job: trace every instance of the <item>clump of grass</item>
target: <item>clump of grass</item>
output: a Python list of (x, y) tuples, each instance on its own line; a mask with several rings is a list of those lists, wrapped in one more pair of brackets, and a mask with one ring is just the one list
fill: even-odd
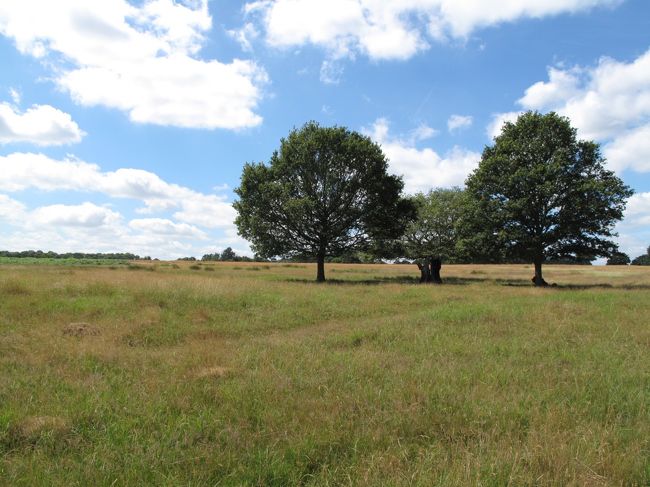
[(207, 271), (215, 271), (214, 267), (205, 267), (204, 270)]
[(135, 264), (129, 263), (127, 267), (129, 269), (127, 270), (140, 271), (148, 271), (152, 272), (156, 270), (154, 266), (146, 266)]
[(194, 270), (201, 270), (201, 266), (197, 264), (194, 264), (189, 266), (189, 269)]
[(87, 336), (97, 336), (100, 334), (99, 329), (87, 323), (79, 322), (81, 323), (71, 323), (63, 328), (63, 336), (70, 336), (79, 338)]
[(58, 416), (28, 416), (21, 420), (16, 422), (8, 427), (0, 439), (0, 443), (5, 449), (10, 450), (22, 447), (36, 448), (41, 444), (54, 443), (59, 442), (67, 435), (71, 434), (71, 427), (69, 421), (65, 418)]
[(31, 294), (30, 288), (22, 281), (15, 279), (10, 279), (0, 283), (0, 295), (9, 295), (14, 296), (27, 295)]

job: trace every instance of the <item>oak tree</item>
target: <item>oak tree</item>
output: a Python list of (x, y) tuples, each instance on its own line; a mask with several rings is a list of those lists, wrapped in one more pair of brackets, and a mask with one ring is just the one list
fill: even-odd
[(479, 166), (466, 180), (467, 192), (473, 207), (472, 216), (479, 239), (484, 242), (492, 241), (502, 251), (505, 259), (522, 259), (533, 263), (535, 268), (534, 285), (545, 285), (541, 267), (545, 261), (578, 258), (610, 257), (618, 248), (612, 240), (614, 224), (623, 217), (626, 201), (633, 192), (612, 171), (607, 170), (598, 143), (578, 139), (576, 129), (571, 126), (568, 119), (552, 112), (544, 115), (537, 112), (526, 112), (515, 121), (506, 123), (492, 145), (485, 148)]
[(240, 185), (235, 191), (240, 199), (233, 204), (238, 214), (236, 222), (240, 235), (249, 240), (255, 252), (264, 257), (295, 257), (316, 259), (317, 265), (317, 281), (325, 281), (324, 265), (326, 257), (372, 249), (377, 253), (387, 244), (400, 237), (412, 213), (410, 201), (401, 197), (403, 183), (401, 178), (387, 173), (387, 160), (380, 147), (368, 137), (342, 127), (322, 127), (313, 121), (298, 129), (292, 130), (271, 157), (269, 163), (249, 163), (244, 166)]

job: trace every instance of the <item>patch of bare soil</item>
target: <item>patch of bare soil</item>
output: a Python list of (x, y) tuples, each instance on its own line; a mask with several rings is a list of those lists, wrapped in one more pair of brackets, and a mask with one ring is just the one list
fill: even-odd
[(99, 330), (95, 327), (87, 323), (71, 323), (63, 328), (63, 336), (71, 336), (80, 338), (87, 336), (96, 336), (100, 334)]

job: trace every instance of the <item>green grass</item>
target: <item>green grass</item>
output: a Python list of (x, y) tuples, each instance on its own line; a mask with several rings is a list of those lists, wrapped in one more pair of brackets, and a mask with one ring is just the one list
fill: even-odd
[[(0, 485), (455, 485), (650, 485), (650, 271), (638, 268), (548, 267), (546, 279), (558, 283), (557, 288), (535, 289), (529, 285), (531, 270), (525, 266), (445, 266), (443, 274), (449, 284), (441, 286), (418, 285), (416, 266), (327, 266), (330, 283), (314, 284), (315, 265), (214, 264), (210, 273), (191, 270), (197, 264), (137, 263), (147, 273), (128, 268), (0, 265)], [(78, 334), (65, 333), (72, 323)]]
[(0, 265), (49, 265), (72, 266), (123, 266), (128, 265), (129, 261), (127, 260), (115, 259), (102, 259), (80, 258), (58, 258), (14, 257), (6, 257), (0, 256)]

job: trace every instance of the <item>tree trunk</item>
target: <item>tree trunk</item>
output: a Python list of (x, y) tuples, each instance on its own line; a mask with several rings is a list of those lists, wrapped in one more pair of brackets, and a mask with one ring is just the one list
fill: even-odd
[(326, 280), (325, 277), (325, 269), (324, 264), (325, 258), (324, 254), (319, 254), (317, 257), (317, 279), (316, 277), (317, 282), (323, 282)]
[(418, 263), (416, 263), (421, 273), (420, 283), (423, 283), (430, 282), (431, 278), (430, 270), (429, 266), (429, 262), (425, 260), (424, 263), (416, 262)]
[(535, 286), (538, 287), (548, 286), (548, 283), (543, 279), (542, 268), (542, 261), (540, 258), (539, 260), (535, 260), (534, 264), (535, 268), (535, 274), (532, 280)]
[(441, 275), (440, 275), (442, 264), (441, 259), (437, 258), (431, 258), (431, 279), (433, 283), (438, 284), (442, 283)]

